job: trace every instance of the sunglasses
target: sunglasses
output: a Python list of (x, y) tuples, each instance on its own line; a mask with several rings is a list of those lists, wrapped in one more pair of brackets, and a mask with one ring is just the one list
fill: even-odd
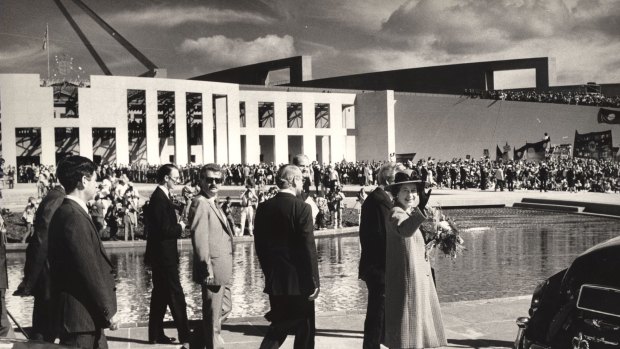
[(217, 184), (221, 184), (222, 180), (221, 178), (215, 177), (205, 177), (203, 181), (209, 184), (213, 184), (213, 183)]

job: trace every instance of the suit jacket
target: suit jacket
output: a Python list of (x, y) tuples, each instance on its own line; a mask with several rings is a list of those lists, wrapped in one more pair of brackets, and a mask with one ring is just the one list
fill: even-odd
[(109, 326), (109, 321), (116, 312), (117, 308), (113, 269), (94, 225), (87, 212), (78, 204), (70, 199), (65, 199), (54, 214), (50, 224), (49, 235), (49, 257), (52, 286), (52, 297), (55, 308), (55, 319), (56, 329), (60, 333), (71, 332), (90, 332)]
[(177, 266), (178, 262), (178, 257), (177, 240), (181, 235), (182, 231), (181, 226), (178, 222), (173, 204), (169, 197), (158, 187), (157, 187), (151, 196), (145, 218), (148, 234), (145, 258), (147, 263), (153, 266), (166, 267)]
[(390, 211), (393, 206), (391, 198), (382, 188), (378, 187), (372, 192), (368, 196), (362, 205), (359, 234), (361, 246), (361, 256), (359, 266), (359, 278), (363, 280), (384, 283), (385, 276), (386, 254), (386, 233), (390, 223)]
[(193, 249), (193, 280), (201, 285), (209, 275), (215, 278), (212, 285), (227, 285), (232, 277), (233, 263), (232, 232), (223, 213), (219, 208), (216, 203), (209, 201), (204, 195), (199, 195), (193, 199), (189, 211), (189, 223), (191, 234)]
[(265, 277), (265, 287), (264, 292), (274, 296), (289, 295), (309, 295), (320, 286), (316, 246), (313, 231), (313, 219), (310, 205), (290, 194), (280, 192), (275, 197), (260, 204), (256, 212), (254, 238), (257, 255)]
[(27, 296), (31, 294), (37, 297), (44, 297), (41, 299), (48, 299), (51, 297), (50, 270), (48, 259), (48, 238), (50, 222), (55, 212), (61, 205), (65, 197), (65, 193), (64, 188), (58, 186), (49, 191), (40, 204), (35, 214), (34, 223), (34, 232), (31, 238), (26, 251), (26, 260), (24, 268), (24, 292)]

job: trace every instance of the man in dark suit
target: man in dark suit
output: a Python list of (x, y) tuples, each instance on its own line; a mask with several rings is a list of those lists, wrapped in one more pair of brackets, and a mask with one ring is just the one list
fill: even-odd
[(225, 294), (230, 298), (230, 284), (232, 279), (233, 265), (233, 249), (232, 242), (233, 232), (226, 217), (216, 202), (219, 189), (222, 179), (220, 167), (215, 164), (208, 164), (201, 168), (199, 185), (201, 189), (200, 195), (194, 198), (189, 209), (189, 224), (192, 238), (193, 252), (193, 280), (202, 286), (202, 304), (203, 320), (202, 337), (204, 341), (200, 346), (208, 349), (223, 348), (223, 341), (220, 334), (222, 318), (227, 316), (230, 311), (232, 303), (228, 302), (225, 310), (223, 304)]
[(255, 245), (258, 258), (265, 277), (265, 287), (264, 292), (268, 294), (271, 309), (265, 317), (271, 322), (266, 335), (261, 344), (260, 349), (278, 348), (284, 341), (291, 330), (296, 331), (294, 348), (314, 348), (315, 325), (314, 302), (319, 293), (319, 277), (316, 247), (313, 232), (313, 219), (310, 205), (306, 204), (298, 197), (301, 193), (303, 185), (303, 175), (299, 168), (293, 165), (284, 165), (277, 172), (276, 183), (280, 190), (275, 197), (260, 204), (257, 211), (255, 230)]
[(377, 188), (370, 193), (362, 205), (359, 234), (361, 247), (361, 256), (359, 266), (359, 278), (365, 281), (368, 289), (368, 300), (366, 317), (364, 325), (364, 332), (363, 349), (378, 349), (382, 340), (384, 327), (385, 297), (386, 236), (386, 232), (390, 221), (390, 211), (393, 205), (391, 197), (385, 190), (385, 186), (393, 182), (394, 164), (389, 162), (380, 169), (377, 180), (378, 184)]
[(157, 180), (159, 184), (151, 196), (145, 218), (148, 234), (145, 259), (152, 269), (153, 286), (150, 306), (148, 332), (149, 343), (171, 344), (176, 339), (165, 336), (163, 329), (163, 321), (166, 309), (169, 305), (170, 310), (178, 331), (179, 340), (185, 348), (189, 348), (190, 329), (187, 314), (185, 296), (179, 279), (177, 240), (181, 235), (185, 227), (184, 223), (178, 219), (170, 196), (170, 192), (178, 182), (180, 176), (178, 168), (170, 163), (160, 167), (157, 172)]
[(55, 327), (60, 338), (60, 344), (71, 347), (90, 348), (107, 348), (107, 342), (104, 332), (104, 328), (116, 329), (117, 325), (114, 318), (117, 308), (113, 268), (86, 207), (86, 203), (93, 198), (97, 190), (96, 173), (96, 165), (89, 159), (79, 156), (72, 156), (63, 160), (58, 166), (57, 175), (67, 194), (61, 205), (53, 215), (49, 230), (49, 259), (52, 290), (52, 301), (55, 307), (53, 314)]
[(50, 272), (48, 258), (48, 241), (49, 225), (53, 215), (62, 203), (65, 197), (65, 189), (61, 186), (56, 186), (44, 197), (35, 214), (34, 223), (34, 233), (28, 245), (26, 252), (26, 260), (24, 268), (24, 277), (14, 294), (17, 296), (34, 296), (34, 302), (32, 318), (32, 329), (30, 335), (30, 339), (42, 340), (48, 342), (53, 343), (57, 336), (53, 331), (52, 322), (53, 307), (50, 301), (51, 297)]

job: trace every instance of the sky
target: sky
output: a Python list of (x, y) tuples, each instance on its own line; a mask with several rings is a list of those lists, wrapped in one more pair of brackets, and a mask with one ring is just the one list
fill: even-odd
[[(379, 71), (482, 61), (539, 57), (555, 57), (557, 85), (583, 84), (592, 81), (599, 83), (620, 83), (620, 0), (213, 0), (82, 0), (159, 67), (167, 69), (169, 78), (188, 78), (216, 71), (270, 60), (301, 55), (311, 56), (313, 77), (319, 78)], [(54, 71), (54, 57), (73, 57), (74, 66), (88, 75), (102, 75), (101, 70), (52, 0), (0, 0), (0, 73), (36, 73), (47, 76), (47, 53), (43, 48), (44, 29), (49, 25), (50, 62)], [(137, 76), (147, 70), (70, 0), (61, 0), (115, 75)], [(517, 75), (510, 78), (517, 84), (527, 77)]]

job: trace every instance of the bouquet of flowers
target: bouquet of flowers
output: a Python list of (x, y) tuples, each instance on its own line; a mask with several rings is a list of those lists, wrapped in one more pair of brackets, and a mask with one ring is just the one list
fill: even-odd
[(430, 222), (424, 224), (422, 230), (425, 236), (426, 247), (427, 255), (434, 249), (443, 252), (444, 255), (454, 259), (465, 250), (464, 242), (456, 225), (452, 219), (445, 216), (439, 206), (434, 208), (429, 208), (427, 212)]

